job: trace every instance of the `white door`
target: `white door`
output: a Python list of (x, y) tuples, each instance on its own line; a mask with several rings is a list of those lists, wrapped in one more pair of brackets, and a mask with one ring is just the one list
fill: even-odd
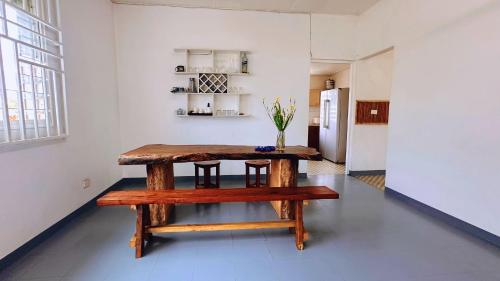
[(327, 91), (322, 91), (321, 93), (320, 106), (320, 151), (323, 156), (326, 154), (327, 146), (327, 132), (329, 125), (328, 113), (329, 101), (329, 92)]
[(326, 129), (325, 140), (325, 144), (326, 148), (323, 157), (327, 159), (332, 161), (336, 161), (337, 131), (338, 133), (337, 124), (337, 118), (338, 94), (338, 90), (328, 90), (328, 100), (325, 104), (329, 107), (324, 111), (328, 113), (324, 117), (328, 119), (328, 125)]

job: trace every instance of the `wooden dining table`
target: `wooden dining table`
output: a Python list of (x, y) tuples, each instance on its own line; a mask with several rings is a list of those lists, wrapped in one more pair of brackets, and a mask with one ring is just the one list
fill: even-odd
[[(276, 188), (292, 188), (297, 187), (298, 171), (298, 166), (299, 160), (308, 160), (319, 161), (323, 159), (317, 149), (300, 146), (287, 146), (283, 152), (274, 151), (272, 152), (259, 152), (255, 150), (255, 146), (225, 145), (181, 145), (149, 144), (122, 154), (118, 161), (120, 165), (145, 165), (147, 174), (147, 190), (175, 189), (174, 178), (174, 163), (196, 162), (200, 161), (219, 160), (244, 160), (267, 159), (271, 159), (271, 179), (270, 186)], [(150, 205), (150, 209), (151, 225), (166, 225), (173, 205)], [(271, 203), (280, 218), (284, 219), (293, 218), (293, 206), (287, 201), (277, 201)]]

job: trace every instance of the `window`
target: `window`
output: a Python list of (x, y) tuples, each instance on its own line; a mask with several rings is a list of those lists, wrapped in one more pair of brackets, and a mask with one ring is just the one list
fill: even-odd
[(5, 144), (57, 138), (67, 136), (66, 106), (65, 93), (63, 51), (59, 19), (59, 0), (0, 0), (0, 145)]

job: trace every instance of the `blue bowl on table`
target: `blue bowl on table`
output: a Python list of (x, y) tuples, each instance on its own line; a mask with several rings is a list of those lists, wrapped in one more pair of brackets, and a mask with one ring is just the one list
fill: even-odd
[(271, 152), (276, 150), (276, 147), (274, 146), (257, 146), (255, 149), (255, 151), (262, 152)]

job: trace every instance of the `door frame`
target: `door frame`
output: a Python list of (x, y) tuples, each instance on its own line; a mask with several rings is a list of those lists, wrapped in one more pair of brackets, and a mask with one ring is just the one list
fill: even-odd
[(346, 148), (345, 174), (349, 174), (349, 172), (351, 165), (351, 156), (350, 158), (352, 135), (352, 126), (353, 122), (352, 121), (354, 117), (353, 110), (355, 110), (353, 105), (355, 100), (354, 98), (355, 94), (355, 84), (354, 82), (356, 78), (356, 73), (355, 69), (357, 60), (352, 60), (330, 59), (316, 59), (312, 58), (309, 63), (320, 63), (343, 64), (349, 64), (349, 70), (350, 74), (349, 81), (349, 95), (348, 118)]
[[(355, 59), (350, 60), (338, 59), (318, 59), (312, 58), (310, 62), (313, 63), (338, 63), (349, 64), (350, 66), (349, 89), (350, 87), (349, 98), (348, 121), (347, 132), (346, 155), (345, 170), (345, 174), (348, 174), (352, 167), (352, 145), (354, 137), (353, 134), (355, 124), (354, 120), (355, 116), (356, 104), (357, 91), (358, 79), (358, 71), (359, 63), (363, 61), (382, 54), (390, 51), (394, 51), (394, 46), (390, 46), (390, 47), (374, 52), (366, 56)], [(390, 122), (388, 125), (390, 129)]]
[[(356, 99), (358, 95), (357, 89), (359, 74), (358, 76), (359, 65), (360, 63), (369, 59), (388, 52), (394, 51), (395, 47), (391, 46), (352, 61), (351, 65), (350, 74), (350, 91), (349, 100), (348, 123), (347, 139), (346, 166), (345, 164), (346, 174), (348, 174), (352, 169), (352, 144), (354, 140), (353, 130), (355, 125), (354, 121), (356, 108)], [(386, 125), (390, 128), (390, 124)], [(384, 157), (387, 157), (387, 151), (386, 154)]]

